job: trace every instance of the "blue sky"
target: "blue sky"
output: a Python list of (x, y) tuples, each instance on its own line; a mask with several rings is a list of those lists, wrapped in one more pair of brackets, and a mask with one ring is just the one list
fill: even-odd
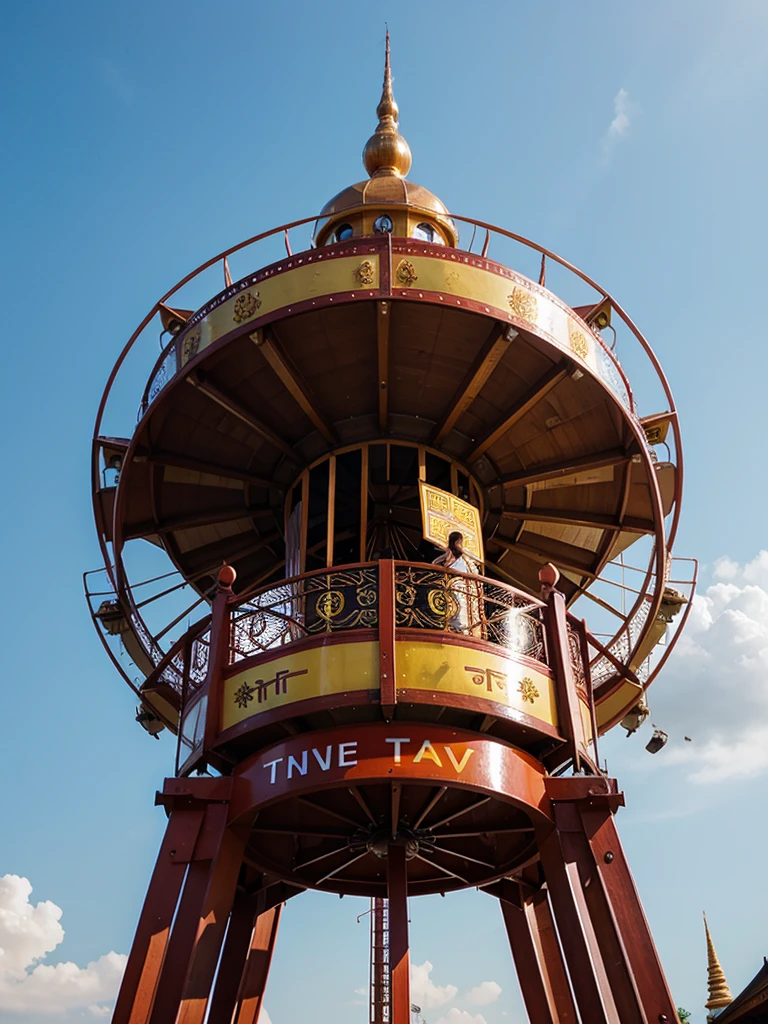
[[(89, 498), (89, 441), (100, 392), (120, 347), (157, 296), (206, 257), (262, 229), (313, 213), (335, 192), (363, 176), (359, 153), (373, 126), (381, 79), (384, 21), (389, 20), (402, 129), (415, 155), (411, 178), (438, 193), (452, 211), (492, 221), (535, 239), (576, 263), (615, 294), (650, 339), (672, 382), (681, 416), (688, 467), (683, 520), (676, 551), (701, 558), (704, 576), (690, 634), (651, 693), (654, 718), (671, 733), (670, 747), (653, 759), (641, 749), (645, 738), (610, 737), (602, 749), (628, 796), (618, 822), (676, 999), (703, 1021), (705, 957), (700, 911), (704, 908), (734, 993), (753, 976), (766, 954), (764, 852), (768, 840), (764, 799), (768, 763), (768, 563), (764, 508), (766, 133), (768, 8), (761, 0), (526, 4), (515, 2), (262, 5), (231, 0), (117, 4), (80, 0), (8, 6), (3, 35), (4, 356), (2, 431), (4, 564), (2, 672), (3, 754), (0, 872), (27, 877), (34, 888), (5, 892), (27, 924), (39, 900), (61, 907), (63, 936), (42, 963), (77, 963), (84, 996), (65, 1012), (51, 997), (62, 971), (20, 1002), (0, 975), (0, 1019), (15, 1024), (92, 1019), (117, 967), (103, 955), (127, 952), (164, 823), (152, 797), (173, 761), (172, 743), (151, 741), (133, 721), (133, 700), (100, 651), (82, 600), (80, 574), (99, 564)], [(424, 1004), (428, 1024), (517, 1024), (524, 1020), (498, 911), (488, 898), (472, 893), (412, 903), (413, 954)], [(274, 1024), (311, 1016), (321, 1024), (365, 1022), (359, 994), (367, 979), (367, 927), (354, 921), (365, 903), (312, 895), (288, 906), (266, 1005)], [(43, 951), (31, 941), (13, 961), (21, 972)], [(34, 920), (57, 939), (56, 913), (43, 907)]]

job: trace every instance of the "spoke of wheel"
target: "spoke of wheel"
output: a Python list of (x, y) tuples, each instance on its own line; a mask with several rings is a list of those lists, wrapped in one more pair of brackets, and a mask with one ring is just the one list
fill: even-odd
[(432, 796), (415, 822), (413, 828), (418, 829), (423, 821), (446, 792), (448, 787), (440, 787), (434, 795)]
[(391, 785), (391, 833), (393, 840), (397, 836), (399, 817), (401, 794), (402, 786), (396, 782)]
[(438, 863), (431, 860), (420, 853), (415, 854), (415, 858), (420, 860), (426, 863), (447, 875), (460, 881), (466, 885), (470, 884), (468, 880), (455, 872), (449, 870)]
[(314, 884), (319, 885), (338, 874), (357, 861), (368, 855), (368, 851), (366, 849), (365, 851), (352, 857), (340, 866), (316, 881)]
[(317, 856), (309, 860), (302, 862), (293, 865), (293, 870), (298, 871), (310, 866), (318, 862), (343, 852), (348, 845), (344, 843), (335, 849)]
[(436, 828), (438, 828), (463, 815), (485, 804), (491, 800), (491, 797), (487, 797), (479, 800), (437, 822), (431, 826), (427, 826), (430, 831)]
[(365, 800), (359, 790), (356, 786), (349, 787), (349, 791), (368, 818), (371, 823), (375, 825), (376, 821)]
[(264, 827), (255, 826), (250, 830), (253, 832), (269, 834), (293, 836), (301, 835), (301, 836), (325, 838), (335, 838), (346, 839), (348, 831), (344, 829), (315, 829), (305, 828), (297, 829), (262, 826)]
[(439, 852), (444, 853), (493, 870), (497, 867), (494, 864), (454, 851), (442, 846), (434, 845), (432, 849)]
[(346, 816), (314, 802), (305, 797), (297, 797), (297, 801), (332, 817), (356, 828), (361, 828), (360, 822), (354, 820)]
[(432, 833), (430, 838), (435, 839), (466, 838), (470, 837), (485, 836), (528, 833), (534, 831), (533, 826), (528, 827), (493, 829), (491, 828), (474, 831), (460, 832), (452, 832)]

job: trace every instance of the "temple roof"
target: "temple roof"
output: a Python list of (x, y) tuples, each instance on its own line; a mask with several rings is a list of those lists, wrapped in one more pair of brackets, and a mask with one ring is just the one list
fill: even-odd
[(749, 1024), (766, 1024), (768, 1020), (768, 958), (764, 958), (763, 964), (753, 979), (735, 999), (716, 1018), (717, 1024), (735, 1024), (735, 1022), (749, 1022)]

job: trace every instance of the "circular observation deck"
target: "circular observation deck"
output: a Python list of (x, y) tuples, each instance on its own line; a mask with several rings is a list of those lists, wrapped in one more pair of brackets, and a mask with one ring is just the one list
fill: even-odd
[[(142, 694), (165, 723), (175, 728), (183, 673), (180, 635), (192, 609), (204, 613), (218, 566), (232, 564), (244, 590), (315, 569), (364, 562), (387, 551), (396, 557), (423, 562), (435, 554), (420, 543), (418, 481), (427, 481), (467, 500), (481, 512), (486, 574), (532, 595), (538, 592), (537, 571), (547, 561), (557, 564), (568, 605), (586, 594), (611, 624), (589, 637), (601, 732), (633, 706), (672, 645), (651, 668), (648, 656), (693, 587), (695, 572), (680, 580), (670, 569), (670, 551), (678, 520), (682, 469), (678, 422), (671, 393), (645, 340), (606, 292), (596, 289), (588, 303), (570, 307), (543, 285), (489, 258), (490, 240), (541, 255), (541, 247), (480, 222), (464, 222), (485, 238), (481, 253), (389, 234), (358, 237), (292, 254), (289, 234), (309, 223), (307, 219), (259, 236), (204, 265), (201, 272), (226, 259), (243, 247), (285, 236), (286, 256), (226, 287), (194, 312), (182, 309), (175, 289), (154, 307), (119, 359), (102, 401), (94, 439), (93, 483), (96, 519), (107, 568), (105, 589), (88, 584), (95, 619), (107, 647), (117, 637), (156, 695)], [(115, 379), (137, 339), (153, 320), (173, 333), (145, 385), (137, 426), (130, 437), (102, 436), (103, 413)], [(641, 418), (627, 376), (601, 332), (618, 327), (649, 362), (667, 402), (664, 412)], [(126, 551), (142, 540), (165, 552), (177, 577), (140, 592), (130, 576)], [(171, 591), (194, 591), (193, 604), (175, 613), (154, 614)], [(581, 289), (597, 286), (552, 253), (541, 260), (570, 273)], [(624, 553), (635, 543), (642, 551), (639, 566), (628, 563)], [(139, 690), (142, 680), (116, 658), (125, 677)], [(198, 271), (178, 286), (198, 285)], [(294, 527), (299, 536), (293, 547), (285, 541)]]

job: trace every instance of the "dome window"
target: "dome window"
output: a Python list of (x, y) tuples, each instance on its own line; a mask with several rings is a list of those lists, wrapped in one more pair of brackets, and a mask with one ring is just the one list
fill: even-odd
[(375, 233), (391, 233), (393, 230), (393, 220), (387, 215), (382, 215), (377, 217), (373, 225)]
[(433, 226), (427, 223), (423, 222), (416, 226), (413, 233), (414, 238), (425, 241), (434, 243), (441, 244), (442, 240)]
[(353, 227), (349, 224), (341, 224), (336, 230), (334, 234), (334, 239), (337, 243), (348, 239), (353, 236)]

